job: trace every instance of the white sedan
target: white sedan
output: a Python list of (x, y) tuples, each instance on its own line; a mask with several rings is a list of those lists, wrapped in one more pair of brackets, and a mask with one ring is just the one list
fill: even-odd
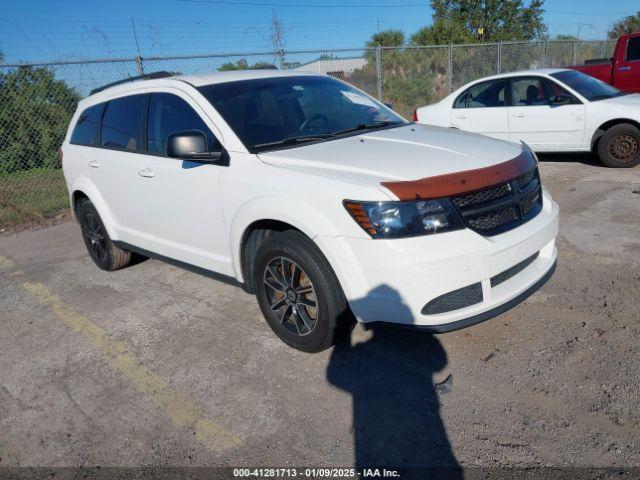
[(513, 142), (525, 142), (538, 152), (596, 152), (603, 163), (612, 167), (631, 167), (640, 164), (640, 94), (626, 94), (601, 81), (577, 71), (562, 69), (539, 69), (498, 75), (477, 80), (467, 84), (435, 104), (418, 108), (414, 114), (414, 119), (417, 123), (450, 127), (478, 133)]

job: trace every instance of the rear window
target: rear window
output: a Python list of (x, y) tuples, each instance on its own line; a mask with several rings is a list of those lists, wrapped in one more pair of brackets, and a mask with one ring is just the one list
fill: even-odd
[(132, 151), (140, 150), (141, 126), (142, 115), (144, 104), (146, 99), (146, 95), (134, 95), (109, 101), (102, 120), (101, 145), (106, 147), (122, 149)]
[(474, 85), (459, 96), (455, 103), (454, 108), (480, 108), (505, 107), (505, 95), (507, 79), (498, 79), (484, 82)]
[(640, 60), (640, 37), (635, 37), (628, 40), (626, 59), (628, 61), (635, 61)]
[(98, 104), (86, 109), (81, 113), (73, 130), (70, 142), (77, 145), (95, 145), (98, 140), (98, 129), (102, 113), (104, 108), (104, 104)]

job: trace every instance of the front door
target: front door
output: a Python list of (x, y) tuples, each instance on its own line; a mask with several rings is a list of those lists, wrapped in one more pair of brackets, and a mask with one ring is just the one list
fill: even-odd
[(225, 165), (184, 161), (166, 156), (166, 142), (169, 134), (189, 130), (199, 130), (206, 134), (210, 148), (218, 141), (202, 118), (206, 116), (189, 96), (166, 93), (152, 93), (150, 97), (146, 125), (146, 153), (140, 164), (138, 174), (140, 198), (144, 200), (145, 210), (144, 229), (148, 238), (141, 247), (171, 258), (224, 274), (232, 274), (229, 249), (223, 218), (220, 194), (220, 177)]
[(640, 93), (640, 36), (636, 36), (628, 39), (623, 59), (615, 64), (613, 74), (615, 86), (621, 90), (629, 92), (636, 92)]

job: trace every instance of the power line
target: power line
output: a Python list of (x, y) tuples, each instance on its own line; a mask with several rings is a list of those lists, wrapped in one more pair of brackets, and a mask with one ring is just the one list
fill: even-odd
[(549, 13), (565, 15), (569, 15), (580, 16), (584, 15), (595, 16), (602, 16), (607, 15), (611, 16), (616, 15), (616, 16), (621, 15), (632, 15), (636, 13), (631, 11), (623, 12), (583, 12), (569, 11), (565, 11), (545, 10), (545, 13)]
[(181, 2), (223, 5), (246, 6), (296, 7), (313, 8), (364, 8), (368, 9), (377, 8), (413, 8), (417, 7), (424, 8), (429, 6), (425, 3), (417, 4), (369, 4), (365, 5), (347, 4), (326, 4), (322, 5), (316, 4), (291, 4), (285, 3), (263, 2), (229, 1), (227, 0), (177, 0)]

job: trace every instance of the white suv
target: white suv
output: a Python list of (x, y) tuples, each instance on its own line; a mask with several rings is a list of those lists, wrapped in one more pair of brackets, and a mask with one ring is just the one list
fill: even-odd
[(132, 252), (156, 257), (236, 283), (256, 294), (261, 309), (273, 331), (291, 347), (310, 352), (328, 348), (354, 317), (363, 323), (386, 322), (437, 332), (451, 331), (486, 320), (521, 302), (551, 276), (556, 262), (555, 238), (558, 231), (558, 207), (541, 186), (536, 157), (528, 147), (449, 129), (412, 124), (356, 88), (328, 76), (262, 70), (173, 77), (161, 74), (105, 87), (81, 101), (63, 145), (63, 166), (72, 206), (91, 257), (101, 269), (114, 270), (128, 265)]

